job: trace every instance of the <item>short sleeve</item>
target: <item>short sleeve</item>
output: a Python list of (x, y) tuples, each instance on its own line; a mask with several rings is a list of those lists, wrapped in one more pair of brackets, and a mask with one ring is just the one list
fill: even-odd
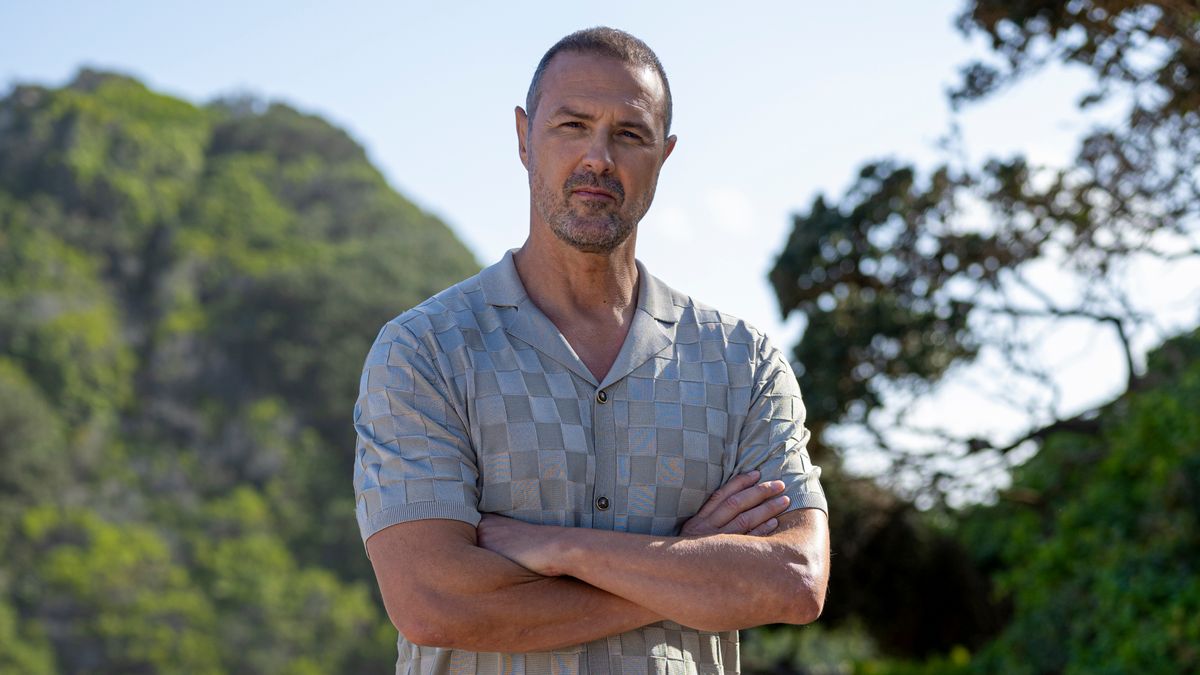
[(827, 502), (819, 481), (821, 470), (811, 462), (807, 448), (810, 433), (804, 425), (806, 414), (794, 372), (779, 350), (764, 340), (759, 350), (760, 358), (754, 380), (750, 407), (742, 429), (738, 450), (736, 472), (741, 473), (756, 469), (760, 470), (762, 480), (781, 480), (786, 484), (784, 494), (790, 497), (789, 511), (804, 508), (815, 508), (828, 512)]
[(384, 326), (368, 354), (361, 379), (359, 396), (354, 409), (354, 425), (357, 435), (354, 480), (357, 518), (363, 542), (378, 531), (395, 524), (422, 519), (453, 519), (476, 525), (480, 521), (477, 459), (462, 420), (431, 357), (410, 330), (395, 321)]

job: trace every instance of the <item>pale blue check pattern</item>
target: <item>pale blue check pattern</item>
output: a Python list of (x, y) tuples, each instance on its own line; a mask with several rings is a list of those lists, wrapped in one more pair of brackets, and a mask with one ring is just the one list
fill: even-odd
[[(675, 535), (714, 490), (738, 473), (759, 468), (764, 478), (784, 480), (792, 508), (827, 508), (817, 469), (808, 459), (803, 407), (793, 372), (781, 353), (746, 323), (699, 304), (652, 277), (641, 266), (638, 308), (626, 342), (604, 381), (598, 383), (559, 332), (526, 296), (509, 253), (499, 262), (385, 324), (366, 360), (354, 419), (358, 438), (354, 478), (359, 526), (364, 540), (387, 526), (424, 518), (451, 518), (477, 525), (481, 512), (493, 512), (530, 522), (663, 535)], [(400, 636), (397, 673), (735, 673), (739, 671), (737, 632), (711, 633), (666, 622), (549, 654), (482, 654), (415, 646)]]

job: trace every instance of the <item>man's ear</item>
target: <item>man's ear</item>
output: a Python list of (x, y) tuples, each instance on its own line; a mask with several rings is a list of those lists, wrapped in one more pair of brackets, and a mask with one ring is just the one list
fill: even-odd
[(515, 109), (515, 117), (519, 154), (522, 163), (528, 171), (529, 168), (527, 143), (528, 143), (529, 120), (526, 111), (518, 105)]
[(676, 144), (677, 138), (675, 135), (670, 135), (666, 140), (664, 148), (663, 161), (664, 163), (671, 154)]

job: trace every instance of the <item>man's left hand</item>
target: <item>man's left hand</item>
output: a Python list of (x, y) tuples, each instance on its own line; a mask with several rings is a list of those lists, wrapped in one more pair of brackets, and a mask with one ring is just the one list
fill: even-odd
[(554, 549), (555, 536), (558, 532), (567, 528), (529, 524), (515, 519), (494, 514), (484, 514), (477, 528), (477, 541), (479, 546), (505, 557), (540, 575), (547, 576), (558, 576), (562, 573), (555, 569), (555, 561), (559, 558)]

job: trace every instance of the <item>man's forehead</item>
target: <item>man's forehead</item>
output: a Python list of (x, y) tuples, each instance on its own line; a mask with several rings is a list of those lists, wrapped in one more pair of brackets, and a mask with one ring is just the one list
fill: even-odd
[(649, 66), (630, 63), (605, 55), (577, 52), (563, 52), (556, 55), (547, 66), (541, 87), (541, 106), (550, 103), (552, 109), (569, 101), (584, 103), (589, 99), (610, 98), (622, 99), (639, 108), (644, 108), (653, 113), (662, 113), (665, 108), (665, 92), (662, 81), (655, 70)]

